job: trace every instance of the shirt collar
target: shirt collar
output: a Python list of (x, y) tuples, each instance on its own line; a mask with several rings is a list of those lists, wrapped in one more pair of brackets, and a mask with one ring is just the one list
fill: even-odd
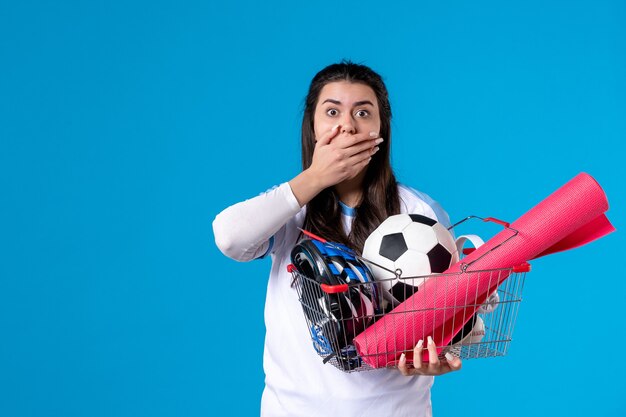
[(343, 215), (345, 215), (351, 217), (355, 217), (356, 213), (356, 209), (347, 205), (344, 203), (340, 201), (339, 200), (340, 207)]

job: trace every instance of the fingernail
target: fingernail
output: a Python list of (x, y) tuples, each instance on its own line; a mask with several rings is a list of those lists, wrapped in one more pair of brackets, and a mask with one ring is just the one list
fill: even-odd
[(383, 142), (385, 140), (382, 138), (377, 139), (375, 140), (375, 144), (379, 144)]
[(400, 357), (400, 361), (404, 361), (405, 359), (405, 355), (403, 352)]
[(370, 137), (374, 137), (378, 136), (378, 133), (376, 132), (371, 132), (369, 133)]
[(339, 126), (340, 125), (336, 125), (332, 127), (331, 131), (332, 131), (336, 130)]
[(452, 361), (454, 358), (454, 357), (450, 352), (446, 352), (444, 356), (445, 356), (445, 357), (448, 361)]
[(372, 154), (375, 154), (377, 151), (378, 153), (379, 147), (375, 147), (373, 150)]
[(423, 346), (423, 341), (421, 338), (417, 343), (416, 347), (418, 348), (422, 348)]
[(429, 336), (427, 337), (428, 343), (428, 345), (430, 345), (434, 343), (434, 342), (431, 336)]

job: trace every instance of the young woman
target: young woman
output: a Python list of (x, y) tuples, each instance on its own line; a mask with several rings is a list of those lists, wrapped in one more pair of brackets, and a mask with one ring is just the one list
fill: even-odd
[(301, 237), (299, 227), (332, 241), (343, 243), (360, 252), (369, 234), (388, 216), (400, 213), (418, 213), (449, 226), (449, 218), (437, 203), (426, 195), (396, 182), (390, 163), (391, 111), (387, 90), (380, 76), (366, 66), (344, 61), (322, 69), (312, 80), (306, 100), (302, 126), (302, 172), (293, 179), (256, 197), (228, 207), (217, 216), (213, 223), (216, 244), (224, 254), (238, 261), (246, 261), (271, 255), (272, 265), (267, 290), (265, 312), (266, 335), (264, 355), (265, 387), (262, 398), (261, 416), (431, 416), (430, 390), (434, 376), (460, 369), (461, 359), (449, 356), (447, 361), (439, 361), (434, 344), (422, 340), (415, 348), (415, 357), (420, 357), (422, 349), (429, 349), (430, 362), (409, 367), (402, 356), (398, 368), (345, 373), (323, 362), (313, 348), (301, 306), (287, 269), (291, 250)]

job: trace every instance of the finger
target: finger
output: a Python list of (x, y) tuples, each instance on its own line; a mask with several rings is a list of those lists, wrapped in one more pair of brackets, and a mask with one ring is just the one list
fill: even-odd
[(370, 148), (367, 148), (353, 155), (349, 156), (345, 159), (346, 164), (354, 166), (358, 164), (363, 161), (370, 159), (378, 150), (376, 146), (374, 149)]
[(361, 152), (369, 150), (370, 151), (370, 155), (374, 155), (379, 149), (379, 144), (383, 142), (383, 138), (376, 138), (378, 139), (373, 139), (361, 142), (353, 146), (346, 149), (345, 151), (351, 156), (355, 155)]
[(318, 138), (316, 138), (317, 140), (317, 146), (321, 145), (325, 145), (329, 144), (332, 139), (339, 133), (339, 125), (336, 125), (331, 128), (331, 130), (323, 134)]
[(451, 370), (452, 371), (456, 371), (460, 370), (462, 366), (462, 362), (460, 358), (453, 355), (449, 352), (448, 351), (445, 355), (448, 365)]
[(428, 339), (427, 348), (429, 352), (429, 365), (433, 367), (439, 365), (440, 363), (437, 352), (435, 343), (431, 336), (428, 336)]
[(413, 365), (416, 370), (421, 371), (423, 365), (422, 364), (423, 341), (424, 340), (420, 339), (414, 348), (413, 361)]
[(401, 375), (409, 376), (410, 374), (409, 370), (406, 363), (406, 356), (403, 352), (399, 358), (398, 367), (399, 371), (403, 374)]
[(358, 133), (354, 134), (344, 133), (338, 134), (336, 142), (337, 146), (344, 149), (352, 147), (362, 142), (366, 142), (378, 139), (378, 132), (370, 132), (368, 133)]
[(378, 132), (372, 131), (368, 133), (367, 136), (368, 139), (375, 139), (380, 138), (380, 134)]
[[(369, 156), (365, 155), (362, 160), (360, 155), (358, 158), (360, 159), (356, 160), (350, 161), (350, 166), (348, 176), (350, 178), (352, 178), (357, 175), (371, 162), (372, 158), (373, 157)], [(353, 157), (356, 158), (358, 157)]]
[(353, 178), (357, 175), (371, 162), (372, 158), (372, 151), (368, 149), (344, 160), (342, 163), (346, 177), (343, 179), (349, 179)]

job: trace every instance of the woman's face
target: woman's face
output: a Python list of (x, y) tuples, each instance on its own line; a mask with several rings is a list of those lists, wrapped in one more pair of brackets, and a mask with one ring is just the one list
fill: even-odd
[(371, 87), (361, 83), (353, 83), (346, 81), (338, 81), (326, 84), (321, 91), (317, 103), (314, 116), (314, 130), (316, 138), (331, 130), (336, 125), (340, 125), (340, 131), (353, 134), (374, 132), (378, 134), (380, 130), (380, 117), (377, 99), (375, 94)]

